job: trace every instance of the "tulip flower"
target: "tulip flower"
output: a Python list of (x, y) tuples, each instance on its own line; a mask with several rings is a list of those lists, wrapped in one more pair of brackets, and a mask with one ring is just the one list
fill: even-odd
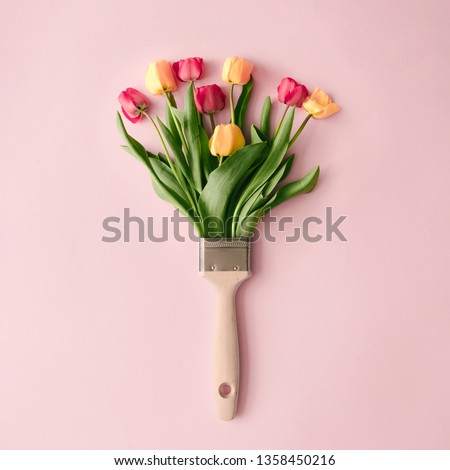
[(315, 118), (320, 119), (326, 118), (339, 111), (340, 107), (336, 103), (332, 102), (331, 97), (322, 90), (320, 88), (316, 88), (312, 94), (304, 101), (302, 106), (304, 110)]
[(121, 92), (118, 98), (120, 104), (123, 112), (124, 116), (128, 119), (133, 123), (138, 122), (143, 116), (146, 112), (150, 105), (150, 101), (147, 97), (137, 90), (133, 88), (127, 88), (126, 90)]
[(200, 113), (211, 114), (215, 113), (224, 109), (225, 105), (225, 95), (217, 84), (203, 86), (195, 89), (195, 102), (197, 109)]
[(223, 157), (228, 156), (245, 145), (245, 140), (241, 130), (237, 125), (231, 123), (226, 125), (222, 124), (216, 126), (213, 134), (209, 142), (209, 147), (212, 155), (219, 157), (221, 162)]
[(222, 79), (226, 82), (233, 84), (242, 85), (246, 84), (251, 78), (251, 73), (253, 69), (253, 64), (249, 62), (244, 59), (236, 57), (230, 57), (225, 60), (222, 72)]
[(168, 62), (164, 60), (150, 63), (146, 73), (145, 80), (146, 86), (153, 95), (160, 95), (169, 92), (175, 91), (177, 88), (177, 82), (172, 68)]
[(198, 57), (186, 59), (173, 63), (172, 67), (177, 76), (180, 80), (185, 82), (190, 81), (194, 81), (201, 77), (203, 64), (203, 59)]
[(278, 87), (278, 100), (283, 103), (289, 106), (301, 107), (304, 101), (308, 97), (308, 92), (307, 88), (303, 85), (298, 83), (293, 79), (288, 77), (283, 79)]

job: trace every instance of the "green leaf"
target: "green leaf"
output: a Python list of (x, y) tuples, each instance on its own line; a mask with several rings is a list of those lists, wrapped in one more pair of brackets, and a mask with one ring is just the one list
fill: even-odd
[(233, 228), (234, 231), (233, 236), (239, 236), (235, 234), (239, 231), (239, 230), (242, 225), (243, 220), (245, 220), (252, 211), (252, 208), (257, 205), (264, 201), (261, 195), (262, 191), (262, 187), (261, 189), (255, 192), (245, 203), (242, 207), (237, 215), (237, 220)]
[(130, 149), (137, 158), (141, 160), (148, 166), (148, 158), (146, 149), (136, 140), (128, 134), (125, 127), (121, 116), (119, 112), (117, 112), (116, 119), (117, 126), (120, 133), (127, 143)]
[(258, 128), (254, 125), (252, 125), (251, 128), (251, 143), (267, 142), (267, 139)]
[(164, 138), (170, 147), (174, 156), (175, 162), (178, 168), (180, 168), (182, 173), (188, 182), (191, 181), (190, 169), (187, 164), (186, 159), (181, 146), (181, 142), (176, 140), (172, 133), (157, 116), (157, 121), (162, 133)]
[(246, 219), (248, 215), (253, 213), (267, 202), (267, 196), (271, 193), (278, 183), (288, 175), (292, 165), (295, 154), (293, 154), (281, 163), (277, 170), (267, 182), (266, 184), (253, 193), (253, 194), (245, 203), (240, 210), (239, 213), (238, 227), (242, 226), (242, 221)]
[(314, 188), (316, 184), (319, 177), (320, 171), (320, 167), (318, 166), (315, 168), (304, 177), (299, 180), (287, 184), (279, 189), (271, 200), (264, 207), (264, 214), (270, 209), (272, 209), (286, 201), (291, 198), (299, 194), (311, 192)]
[(155, 159), (151, 159), (150, 163), (154, 172), (154, 176), (157, 178), (157, 183), (154, 190), (161, 190), (160, 185), (162, 185), (164, 190), (161, 195), (159, 192), (160, 197), (186, 213), (189, 213), (191, 207), (187, 200), (182, 195), (183, 191), (169, 167), (161, 162), (160, 160)]
[(235, 237), (244, 236), (250, 236), (259, 222), (269, 211), (291, 198), (302, 193), (307, 193), (313, 190), (319, 177), (320, 167), (318, 166), (300, 180), (288, 184), (284, 186), (276, 193), (269, 198), (266, 198), (264, 204), (260, 205), (250, 214), (241, 220), (235, 232)]
[[(131, 155), (140, 161), (145, 164), (145, 163), (141, 157), (142, 156), (137, 157), (134, 152), (129, 146), (125, 145), (121, 145), (120, 147), (129, 154)], [(156, 155), (146, 150), (147, 156), (149, 158), (155, 158), (159, 160), (161, 160), (161, 156), (163, 158), (163, 162), (167, 163), (164, 155), (159, 153), (160, 154)]]
[(287, 150), (294, 117), (295, 107), (288, 111), (288, 112), (272, 145), (266, 159), (249, 186), (248, 193), (252, 192), (266, 182), (278, 167), (284, 156)]
[(170, 103), (173, 108), (177, 108), (177, 106), (176, 102), (175, 97), (174, 97), (172, 92), (169, 92), (167, 95)]
[(177, 108), (172, 106), (171, 109), (176, 118), (182, 127), (183, 126), (184, 116), (183, 111), (182, 111)]
[(266, 145), (265, 143), (259, 143), (246, 146), (238, 150), (225, 160), (222, 165), (211, 173), (208, 182), (199, 197), (198, 204), (200, 212), (203, 218), (210, 217), (214, 217), (219, 218), (225, 225), (227, 210), (227, 206), (231, 196), (237, 189), (242, 182), (243, 176), (264, 149)]
[(251, 96), (253, 85), (253, 79), (251, 76), (250, 79), (245, 85), (243, 85), (241, 93), (239, 98), (235, 107), (235, 122), (242, 130), (245, 122), (245, 117), (248, 104)]
[(267, 156), (254, 175), (240, 197), (236, 210), (235, 215), (239, 215), (240, 210), (250, 196), (256, 191), (263, 186), (277, 169), (285, 154), (288, 148), (289, 140), (293, 122), (295, 107), (288, 111), (277, 135), (273, 141)]
[(169, 163), (166, 156), (163, 153), (159, 152), (158, 155), (158, 159), (169, 167), (170, 167)]
[(278, 183), (287, 177), (292, 167), (293, 162), (296, 154), (293, 154), (288, 157), (282, 162), (277, 170), (267, 182), (263, 189), (262, 193), (263, 197), (267, 197), (274, 189)]
[(203, 187), (203, 171), (202, 152), (203, 150), (200, 135), (200, 131), (201, 127), (198, 118), (198, 112), (195, 105), (194, 96), (194, 86), (192, 82), (189, 86), (185, 96), (184, 119), (183, 125), (189, 149), (189, 160), (192, 176), (193, 183), (196, 190), (200, 193)]
[[(156, 194), (163, 200), (169, 203), (174, 207), (179, 210), (181, 214), (188, 218), (195, 225), (195, 215), (193, 215), (193, 209), (187, 201), (180, 195), (178, 191), (180, 189), (175, 189), (164, 184), (156, 174), (154, 167), (153, 169), (153, 173), (151, 173), (152, 179), (152, 185)], [(158, 160), (152, 160), (152, 167), (159, 163), (161, 166), (161, 168), (168, 167)]]
[(178, 133), (176, 125), (174, 118), (172, 114), (170, 105), (166, 102), (165, 113), (166, 123), (168, 128), (176, 141), (180, 146), (181, 144), (181, 139)]
[[(236, 189), (232, 194), (229, 201), (227, 209), (227, 218), (236, 217), (235, 213), (237, 205), (239, 201), (242, 190), (251, 179), (262, 162), (267, 154), (267, 145), (259, 155), (258, 155), (249, 168), (243, 174), (240, 180), (239, 186)], [(243, 207), (238, 215), (242, 214), (246, 207)]]
[(200, 127), (200, 137), (202, 149), (202, 166), (206, 182), (208, 181), (210, 173), (215, 170), (218, 166), (218, 158), (214, 156), (210, 153), (209, 146), (209, 139), (205, 129), (202, 127)]
[(267, 96), (264, 102), (261, 114), (260, 127), (261, 132), (266, 136), (266, 140), (269, 140), (270, 136), (270, 125), (271, 105), (271, 101), (270, 96)]
[(124, 126), (123, 121), (119, 113), (117, 113), (117, 124), (120, 132), (128, 144), (128, 146), (137, 158), (140, 158), (146, 165), (150, 172), (154, 189), (157, 195), (162, 199), (170, 203), (181, 211), (180, 212), (194, 222), (191, 213), (192, 209), (189, 203), (181, 195), (182, 191), (175, 177), (168, 166), (156, 158), (148, 158), (145, 148), (137, 141), (128, 134)]
[(258, 225), (262, 218), (262, 216), (260, 215), (251, 214), (251, 215), (243, 219), (236, 231), (235, 237), (246, 237), (251, 238), (257, 225)]

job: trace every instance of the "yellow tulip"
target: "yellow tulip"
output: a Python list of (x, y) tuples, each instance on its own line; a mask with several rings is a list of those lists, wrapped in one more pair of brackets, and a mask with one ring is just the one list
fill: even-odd
[(209, 142), (209, 147), (211, 152), (214, 156), (223, 157), (228, 156), (245, 145), (245, 140), (241, 130), (237, 125), (232, 123), (227, 125), (221, 124), (216, 126), (213, 134)]
[(253, 69), (253, 64), (243, 59), (236, 57), (230, 57), (225, 60), (222, 72), (222, 79), (226, 82), (233, 84), (242, 85), (246, 84), (250, 79), (251, 73)]
[(165, 93), (163, 92), (171, 92), (177, 90), (177, 84), (175, 76), (171, 66), (168, 62), (164, 60), (150, 63), (145, 76), (145, 85), (153, 95), (160, 95)]
[(337, 104), (332, 101), (331, 97), (322, 90), (320, 88), (316, 88), (312, 94), (304, 101), (302, 106), (307, 113), (312, 114), (313, 118), (322, 119), (328, 117), (340, 110), (340, 108)]

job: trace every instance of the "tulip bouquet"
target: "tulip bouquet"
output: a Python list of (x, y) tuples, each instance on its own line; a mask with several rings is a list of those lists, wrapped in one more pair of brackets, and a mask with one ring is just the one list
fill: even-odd
[[(124, 116), (133, 123), (146, 119), (153, 127), (161, 143), (162, 152), (151, 152), (129, 134), (119, 112), (117, 118), (118, 127), (126, 143), (123, 148), (142, 162), (150, 173), (155, 191), (161, 198), (173, 205), (193, 223), (199, 237), (250, 237), (258, 223), (268, 211), (298, 194), (310, 192), (314, 187), (319, 176), (318, 166), (301, 179), (282, 185), (292, 167), (294, 156), (289, 151), (311, 118), (322, 119), (335, 113), (340, 109), (323, 90), (316, 88), (311, 95), (305, 86), (290, 78), (283, 78), (278, 88), (278, 99), (285, 106), (274, 132), (270, 130), (271, 100), (268, 96), (263, 104), (259, 125), (251, 125), (249, 143), (243, 135), (246, 113), (253, 87), (252, 64), (242, 58), (228, 57), (223, 65), (222, 78), (229, 86), (230, 122), (216, 125), (214, 115), (225, 107), (226, 96), (217, 84), (196, 87), (195, 82), (202, 77), (203, 58), (190, 58), (170, 64), (163, 60), (150, 63), (145, 78), (145, 84), (152, 95), (163, 95), (166, 100), (165, 122), (150, 114), (151, 103), (147, 96), (131, 87), (120, 93), (119, 100)], [(178, 87), (178, 81), (189, 83), (184, 99), (183, 111), (177, 105), (174, 94)], [(294, 112), (300, 107), (307, 113), (300, 127), (293, 133)], [(242, 87), (239, 97), (235, 103), (234, 92), (236, 86)]]
[[(249, 143), (242, 132), (253, 84), (251, 63), (241, 58), (231, 57), (224, 62), (222, 77), (229, 87), (230, 122), (216, 125), (214, 115), (225, 107), (226, 96), (217, 84), (196, 87), (195, 83), (202, 75), (203, 60), (199, 58), (182, 59), (171, 66), (166, 60), (150, 63), (145, 79), (146, 86), (153, 95), (164, 95), (166, 100), (165, 122), (150, 115), (150, 100), (136, 89), (128, 88), (118, 96), (124, 116), (133, 123), (147, 118), (161, 141), (163, 152), (151, 152), (129, 134), (125, 128), (121, 115), (117, 113), (118, 127), (126, 142), (124, 149), (143, 162), (151, 174), (154, 189), (161, 198), (171, 203), (193, 223), (200, 238), (200, 274), (215, 286), (217, 295), (217, 310), (214, 383), (218, 414), (221, 419), (230, 420), (235, 416), (239, 387), (239, 355), (235, 300), (235, 293), (238, 286), (251, 275), (250, 256), (250, 239), (256, 226), (268, 211), (290, 198), (313, 189), (319, 176), (319, 166), (299, 180), (286, 184), (281, 184), (291, 170), (295, 155), (288, 152), (311, 118), (321, 119), (336, 113), (340, 108), (318, 87), (310, 96), (306, 87), (291, 78), (284, 78), (278, 88), (278, 98), (285, 106), (274, 133), (270, 130), (271, 100), (268, 96), (263, 104), (259, 126), (251, 125)], [(177, 80), (189, 83), (185, 96), (183, 110), (178, 108), (174, 94), (177, 89)], [(300, 107), (307, 113), (300, 127), (293, 133), (294, 112)], [(237, 85), (242, 87), (238, 101), (234, 102), (234, 89)]]

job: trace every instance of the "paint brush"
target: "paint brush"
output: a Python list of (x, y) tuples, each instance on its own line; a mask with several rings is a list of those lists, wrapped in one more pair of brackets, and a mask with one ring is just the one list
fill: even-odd
[(200, 238), (200, 275), (210, 281), (215, 287), (217, 300), (216, 311), (216, 323), (214, 361), (214, 388), (216, 399), (216, 405), (219, 418), (223, 420), (231, 420), (235, 417), (239, 391), (239, 350), (235, 300), (236, 291), (240, 284), (251, 275), (250, 260), (250, 249), (251, 243), (249, 238)]

